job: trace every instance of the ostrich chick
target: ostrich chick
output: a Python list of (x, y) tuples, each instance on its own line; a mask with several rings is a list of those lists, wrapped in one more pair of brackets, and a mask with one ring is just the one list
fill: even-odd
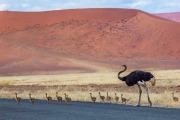
[(21, 98), (19, 97), (17, 97), (17, 93), (15, 93), (16, 99), (16, 100), (18, 103), (19, 105), (21, 101)]
[(60, 96), (58, 96), (58, 92), (56, 92), (56, 97), (59, 104), (59, 102), (60, 100), (62, 105), (62, 97)]
[(173, 97), (173, 100), (176, 102), (178, 102), (178, 97), (176, 97), (175, 98), (174, 93), (172, 93)]
[(111, 104), (111, 98), (112, 97), (108, 96), (108, 91), (107, 94), (107, 101), (110, 101)]
[(93, 103), (95, 103), (96, 99), (96, 97), (92, 97), (92, 93), (90, 93), (90, 96)]
[(124, 102), (126, 104), (127, 99), (123, 97), (123, 94), (121, 94), (122, 105)]
[(30, 101), (33, 105), (35, 101), (35, 99), (31, 97), (31, 94), (29, 94)]
[(47, 96), (47, 92), (45, 95), (46, 95), (46, 99), (48, 100), (48, 105), (50, 100), (52, 103), (52, 97), (51, 96)]
[(100, 95), (102, 94), (99, 92), (99, 95), (102, 102), (104, 103), (104, 101), (105, 97)]
[(115, 92), (115, 98), (117, 104), (119, 100), (119, 98)]
[(65, 99), (66, 103), (70, 104), (71, 100), (70, 96), (69, 98), (68, 95), (67, 96), (65, 92), (64, 96), (65, 94)]

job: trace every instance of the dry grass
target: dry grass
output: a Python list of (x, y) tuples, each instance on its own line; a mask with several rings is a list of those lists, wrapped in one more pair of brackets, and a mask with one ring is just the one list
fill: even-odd
[[(0, 85), (6, 83), (10, 84), (11, 85), (41, 85), (45, 86), (62, 85), (89, 85), (93, 84), (97, 85), (112, 84), (121, 84), (125, 82), (123, 82), (118, 80), (117, 76), (117, 72), (107, 72), (103, 73), (93, 73), (71, 74), (53, 75), (43, 75), (25, 76), (16, 76), (4, 77), (0, 77)], [(180, 86), (180, 70), (163, 70), (159, 71), (151, 71), (158, 80), (157, 82), (157, 86), (170, 87)], [(130, 72), (126, 72), (121, 75), (126, 75)]]
[(0, 85), (0, 86), (4, 86), (11, 85), (9, 82), (4, 82), (3, 84), (3, 81)]
[(116, 76), (117, 76), (116, 73), (112, 72), (110, 73), (90, 73), (76, 74), (72, 74), (54, 75), (43, 75), (25, 76), (18, 76), (4, 77), (0, 77), (0, 84), (5, 82), (9, 82), (12, 85), (42, 85), (46, 86), (59, 85), (82, 85), (97, 84), (95, 85), (104, 84), (120, 84), (124, 82), (119, 81)]
[[(55, 75), (51, 75), (23, 76), (1, 77), (0, 78), (0, 86), (17, 85), (15, 86), (24, 85), (28, 85), (49, 86), (49, 89), (43, 90), (39, 90), (35, 91), (29, 90), (21, 91), (21, 92), (17, 90), (11, 91), (9, 91), (5, 89), (0, 89), (0, 98), (13, 98), (15, 97), (14, 93), (18, 91), (18, 96), (19, 96), (25, 99), (29, 98), (29, 93), (32, 93), (32, 97), (34, 97), (37, 99), (45, 99), (45, 95), (46, 91), (53, 99), (56, 99), (56, 91), (58, 91), (60, 96), (61, 95), (64, 99), (64, 93), (66, 93), (71, 97), (73, 101), (91, 101), (89, 93), (92, 92), (93, 96), (97, 97), (97, 102), (100, 102), (100, 97), (99, 99), (98, 90), (97, 92), (89, 86), (102, 85), (107, 85), (114, 84), (125, 85), (123, 82), (118, 80), (117, 77), (117, 72), (111, 72), (109, 73), (93, 73), (73, 74)], [(154, 106), (167, 107), (175, 107), (180, 108), (180, 101), (178, 102), (174, 102), (172, 98), (172, 92), (167, 89), (172, 88), (179, 88), (180, 84), (180, 70), (166, 70), (162, 71), (151, 71), (155, 76), (158, 79), (156, 87), (162, 87), (167, 88), (163, 91), (159, 92), (158, 93), (149, 91), (151, 100), (154, 104), (153, 103)], [(137, 92), (133, 92), (117, 91), (114, 89), (106, 88), (108, 89), (103, 90), (101, 94), (105, 96), (107, 91), (109, 92), (109, 97), (110, 95), (113, 99), (114, 104), (115, 103), (114, 96), (115, 91), (119, 97), (123, 92), (125, 98), (129, 99), (128, 104), (137, 104), (139, 96), (137, 88)], [(72, 87), (69, 87), (63, 90), (54, 88), (54, 90), (50, 87), (56, 85), (72, 85)], [(86, 89), (85, 91), (76, 89), (73, 88), (73, 85), (86, 85)], [(148, 103), (147, 98), (147, 96), (144, 89), (143, 88), (142, 101), (143, 104)], [(174, 92), (178, 92), (174, 95), (180, 98), (180, 96), (179, 91), (173, 91)], [(127, 72), (122, 75), (122, 76), (128, 74), (128, 72)], [(147, 86), (150, 86), (149, 82)]]
[[(157, 103), (161, 103), (156, 105), (159, 106), (159, 105), (165, 107), (175, 107), (180, 108), (180, 101), (176, 102), (173, 101), (172, 92), (164, 91), (163, 93), (159, 94), (153, 94), (155, 93), (151, 94), (151, 96), (152, 102)], [(175, 96), (179, 98), (180, 98), (180, 94), (178, 93), (176, 93)]]
[[(180, 108), (180, 101), (176, 102), (174, 102), (172, 97), (172, 93), (166, 91), (163, 93), (158, 94), (152, 93), (150, 93), (150, 97), (154, 107), (173, 107)], [(64, 100), (64, 93), (65, 93), (74, 101), (91, 101), (90, 94), (88, 93), (91, 93), (87, 91), (81, 92), (83, 91), (70, 91), (72, 92), (66, 91), (68, 92), (59, 92), (59, 96), (62, 96)], [(137, 91), (137, 93), (117, 92), (116, 92), (119, 97), (121, 98), (121, 95), (122, 93), (124, 98), (128, 99), (127, 104), (136, 105), (138, 102), (139, 95)], [(47, 92), (49, 97), (50, 95), (55, 101), (56, 99), (56, 90), (52, 89), (54, 90), (44, 91), (42, 91), (40, 90), (32, 94), (32, 97), (35, 97), (35, 99), (46, 99), (45, 96), (46, 91)], [(15, 98), (14, 92), (6, 91), (1, 90), (1, 93), (4, 93), (0, 95), (0, 98)], [(18, 96), (24, 99), (29, 99), (29, 93), (31, 93), (30, 91), (25, 91), (23, 92), (18, 94)], [(150, 105), (148, 103), (147, 97), (147, 94), (143, 92), (141, 100), (142, 104), (146, 105)], [(101, 102), (98, 92), (91, 92), (93, 96), (97, 98), (97, 101), (95, 102)], [(114, 97), (115, 97), (114, 92), (109, 92), (109, 96), (113, 97), (112, 98), (112, 103), (114, 103), (116, 102)], [(101, 92), (101, 96), (102, 95), (106, 97), (106, 92)], [(180, 94), (178, 93), (176, 93), (175, 96), (179, 98), (180, 98)], [(121, 99), (119, 100), (119, 104), (121, 104)]]

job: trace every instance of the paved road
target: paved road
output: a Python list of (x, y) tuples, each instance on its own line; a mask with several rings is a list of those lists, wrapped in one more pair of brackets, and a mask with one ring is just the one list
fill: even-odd
[(18, 105), (14, 99), (0, 99), (0, 119), (7, 120), (180, 120), (180, 109), (166, 108), (144, 107), (135, 107), (127, 105), (119, 105), (115, 104), (99, 103), (93, 104), (90, 102), (77, 102), (73, 101), (70, 105), (64, 104), (58, 104), (56, 100), (51, 103), (47, 105), (47, 101), (43, 100), (36, 100), (35, 105), (33, 105), (28, 101), (30, 100), (23, 99), (21, 103), (21, 105)]

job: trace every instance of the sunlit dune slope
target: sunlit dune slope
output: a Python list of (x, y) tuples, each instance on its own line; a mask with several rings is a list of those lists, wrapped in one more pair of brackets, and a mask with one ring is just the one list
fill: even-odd
[[(180, 46), (179, 48), (180, 41), (179, 39), (180, 23), (171, 21), (149, 14), (139, 10), (129, 9), (74, 9), (70, 10), (64, 10), (40, 12), (23, 12), (1, 11), (0, 14), (0, 49), (1, 47), (0, 56), (0, 75), (25, 74), (52, 74), (57, 73), (80, 72), (88, 72), (120, 70), (120, 65), (125, 63), (135, 67), (144, 68), (154, 68), (171, 69), (180, 68), (179, 60), (180, 58)], [(161, 61), (165, 61), (163, 65)]]

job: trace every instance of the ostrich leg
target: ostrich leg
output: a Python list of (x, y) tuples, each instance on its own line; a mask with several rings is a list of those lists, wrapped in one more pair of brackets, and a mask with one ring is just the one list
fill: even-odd
[(142, 91), (140, 86), (141, 85), (137, 84), (139, 89), (139, 101), (137, 107), (140, 106), (141, 106), (141, 95)]
[(148, 101), (150, 105), (151, 107), (152, 105), (152, 101), (151, 103), (148, 91), (148, 87), (147, 89), (146, 85), (141, 85), (146, 91), (147, 93)]

